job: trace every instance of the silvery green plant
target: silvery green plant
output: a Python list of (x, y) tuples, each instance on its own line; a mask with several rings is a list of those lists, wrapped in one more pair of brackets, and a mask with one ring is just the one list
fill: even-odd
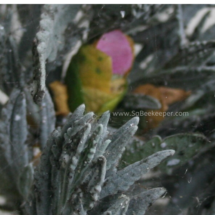
[[(6, 199), (5, 204), (0, 205), (0, 209), (25, 214), (129, 214), (157, 214), (173, 215), (183, 213), (189, 215), (211, 215), (215, 212), (214, 193), (215, 188), (214, 177), (214, 113), (214, 34), (215, 30), (214, 23), (205, 30), (205, 26), (213, 10), (214, 5), (0, 5), (0, 91), (10, 98), (5, 107), (0, 98), (1, 119), (0, 124), (0, 195)], [(131, 91), (138, 85), (149, 83), (159, 86), (179, 88), (192, 91), (192, 95), (184, 101), (170, 107), (169, 111), (189, 111), (189, 117), (167, 117), (159, 127), (142, 135), (140, 118), (139, 129), (140, 138), (133, 136), (137, 128), (138, 119), (129, 117), (113, 118), (108, 122), (110, 113), (106, 113), (99, 119), (91, 113), (84, 115), (84, 106), (79, 107), (67, 120), (56, 118), (52, 99), (47, 88), (48, 84), (55, 80), (63, 81), (66, 62), (70, 54), (81, 44), (90, 42), (104, 33), (114, 29), (120, 29), (140, 45), (140, 51), (135, 58), (134, 66), (128, 78), (130, 90), (116, 111), (158, 109), (162, 106), (157, 99), (146, 95), (134, 95)], [(187, 26), (201, 9), (205, 10), (191, 34), (187, 34)], [(145, 212), (150, 204), (165, 193), (165, 189), (160, 187), (165, 187), (168, 192), (165, 205), (153, 204), (151, 210)], [(38, 147), (42, 153), (42, 157), (35, 160), (35, 151)], [(61, 127), (56, 129), (56, 125)]]
[(107, 127), (110, 115), (107, 111), (96, 121), (93, 113), (88, 113), (83, 116), (84, 106), (82, 105), (67, 119), (67, 123), (60, 129), (55, 130), (51, 135), (42, 156), (40, 164), (35, 174), (35, 179), (33, 183), (33, 191), (27, 206), (25, 207), (30, 214), (117, 214), (143, 214), (152, 201), (165, 194), (165, 189), (161, 188), (157, 188), (150, 190), (141, 190), (135, 191), (137, 181), (147, 172), (169, 156), (174, 154), (174, 150), (169, 150), (161, 151), (124, 168), (125, 169), (117, 170), (117, 165), (126, 146), (131, 139), (137, 129), (138, 118), (134, 118), (129, 121), (114, 133), (109, 132)]
[(84, 114), (85, 105), (81, 106), (72, 114), (68, 118), (64, 126), (56, 129), (50, 134), (39, 164), (34, 168), (31, 161), (32, 157), (32, 153), (30, 148), (25, 143), (28, 133), (26, 118), (26, 104), (25, 93), (18, 90), (12, 92), (9, 103), (2, 111), (4, 121), (1, 122), (1, 148), (3, 153), (1, 157), (1, 168), (2, 186), (0, 190), (1, 194), (6, 196), (9, 203), (17, 198), (21, 207), (14, 205), (14, 209), (19, 208), (20, 212), (31, 215), (42, 214), (115, 214), (144, 214), (150, 204), (155, 200), (165, 194), (165, 188), (141, 189), (137, 182), (144, 174), (148, 172), (166, 158), (174, 154), (174, 150), (168, 150), (160, 151), (150, 156), (132, 164), (122, 169), (118, 170), (117, 165), (126, 146), (132, 139), (137, 129), (138, 119), (136, 116), (119, 129), (113, 133), (108, 130), (109, 112), (105, 112), (98, 120), (92, 112)]

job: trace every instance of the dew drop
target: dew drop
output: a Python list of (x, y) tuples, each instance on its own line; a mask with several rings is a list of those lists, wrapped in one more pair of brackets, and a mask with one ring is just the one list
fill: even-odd
[(19, 121), (21, 118), (21, 116), (19, 115), (15, 115), (15, 121)]
[(179, 162), (180, 164), (180, 160), (178, 159), (171, 159), (173, 160), (169, 160), (167, 163), (167, 166), (173, 166), (178, 164)]
[(125, 16), (125, 11), (120, 11), (121, 17), (124, 18)]
[(164, 142), (164, 143), (161, 144), (161, 147), (164, 148), (168, 145)]

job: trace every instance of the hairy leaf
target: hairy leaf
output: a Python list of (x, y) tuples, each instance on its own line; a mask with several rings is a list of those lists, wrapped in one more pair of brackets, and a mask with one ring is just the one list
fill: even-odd
[(37, 41), (36, 42), (34, 50), (34, 74), (33, 89), (33, 93), (34, 99), (36, 103), (40, 103), (45, 93), (45, 89), (46, 67), (46, 62), (47, 60), (51, 61), (55, 60), (56, 57), (59, 49), (60, 51), (64, 45), (64, 41), (63, 34), (68, 24), (73, 21), (74, 18), (80, 7), (80, 5), (44, 5), (43, 10), (41, 16), (40, 25), (40, 29), (36, 36)]

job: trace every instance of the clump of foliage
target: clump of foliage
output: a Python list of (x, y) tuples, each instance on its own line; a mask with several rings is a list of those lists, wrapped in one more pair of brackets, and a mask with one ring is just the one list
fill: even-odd
[[(59, 214), (96, 214), (101, 215), (142, 214), (200, 214), (213, 214), (215, 209), (214, 146), (214, 69), (214, 24), (205, 30), (205, 25), (214, 9), (212, 5), (14, 5), (0, 5), (0, 90), (10, 99), (6, 105), (1, 100), (0, 143), (0, 194), (6, 201), (0, 206), (1, 210), (16, 211), (20, 214), (36, 215)], [(110, 113), (106, 112), (99, 118), (91, 112), (84, 115), (84, 104), (67, 117), (55, 115), (55, 108), (53, 104), (53, 97), (48, 88), (49, 84), (56, 80), (64, 82), (65, 74), (71, 53), (78, 49), (81, 44), (91, 43), (105, 33), (115, 29), (119, 29), (130, 36), (140, 49), (135, 58), (134, 65), (128, 77), (128, 91), (115, 111), (122, 112), (157, 110), (162, 106), (161, 102), (153, 96), (133, 93), (134, 88), (146, 84), (151, 84), (157, 87), (171, 87), (190, 91), (190, 95), (187, 99), (170, 105), (168, 111), (175, 112), (183, 111), (190, 114), (186, 116), (174, 117), (166, 117), (157, 128), (149, 130), (143, 130), (148, 120), (144, 117), (140, 117), (139, 130), (137, 127), (139, 119), (135, 118), (112, 115), (109, 123)], [(188, 33), (187, 26), (201, 9), (205, 10), (192, 33)], [(147, 211), (152, 202), (165, 194), (167, 190), (164, 204), (156, 203)], [(138, 136), (133, 136), (138, 129)]]

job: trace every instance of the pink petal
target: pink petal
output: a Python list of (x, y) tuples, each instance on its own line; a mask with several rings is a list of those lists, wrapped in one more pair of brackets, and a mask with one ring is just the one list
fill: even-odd
[(119, 30), (115, 30), (104, 34), (99, 40), (96, 46), (96, 48), (110, 56), (112, 59), (112, 64), (113, 72), (114, 74), (123, 75), (131, 68), (133, 60), (133, 56), (132, 49), (125, 35)]

